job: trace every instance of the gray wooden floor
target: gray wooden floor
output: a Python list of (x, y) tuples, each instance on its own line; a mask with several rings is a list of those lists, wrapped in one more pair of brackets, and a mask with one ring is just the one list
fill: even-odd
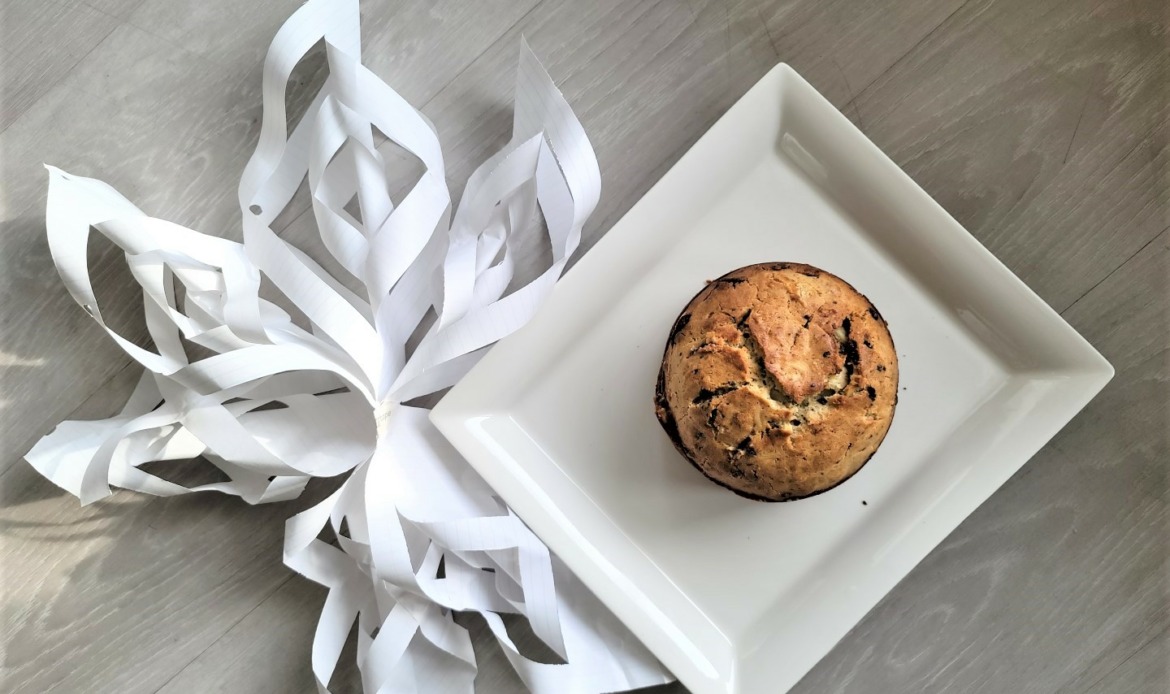
[[(1087, 409), (898, 586), (798, 687), (797, 692), (1046, 692), (1130, 694), (1170, 691), (1170, 286), (1170, 22), (1167, 0), (974, 0), (488, 1), (364, 0), (365, 62), (438, 124), (454, 190), (486, 153), (506, 140), (510, 126), (509, 98), (519, 35), (525, 34), (583, 120), (600, 157), (605, 192), (583, 246), (593, 244), (744, 91), (778, 60), (792, 64), (1117, 367), (1117, 377)], [(240, 238), (234, 186), (258, 134), (260, 63), (270, 37), (300, 0), (0, 0), (0, 162), (3, 171), (0, 207), (0, 442), (0, 689), (7, 692), (313, 692), (308, 646), (324, 592), (281, 566), (282, 521), (331, 489), (318, 483), (302, 501), (259, 508), (205, 495), (167, 500), (122, 493), (86, 509), (35, 473), (20, 456), (61, 418), (110, 416), (129, 393), (137, 371), (66, 294), (52, 267), (43, 234), (44, 162), (109, 181), (147, 212), (213, 233)], [(133, 308), (130, 278), (109, 246), (89, 249), (99, 299)], [(501, 654), (488, 644), (481, 655), (480, 691), (520, 691)], [(144, 342), (146, 337), (136, 308), (108, 317)], [(334, 691), (358, 690), (353, 666), (337, 673)], [(302, 88), (320, 82), (321, 59), (297, 73)], [(301, 237), (308, 221), (291, 214), (285, 235)]]

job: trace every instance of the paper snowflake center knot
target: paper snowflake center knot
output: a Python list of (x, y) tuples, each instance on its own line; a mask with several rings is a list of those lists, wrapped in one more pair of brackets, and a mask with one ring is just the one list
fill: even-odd
[(380, 401), (374, 409), (374, 416), (377, 438), (381, 439), (386, 435), (391, 415), (397, 403), (393, 400), (388, 398)]

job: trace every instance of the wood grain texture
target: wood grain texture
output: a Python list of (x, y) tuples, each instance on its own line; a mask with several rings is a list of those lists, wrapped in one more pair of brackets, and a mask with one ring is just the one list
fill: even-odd
[[(324, 588), (295, 577), (287, 581), (253, 610), (249, 612), (216, 642), (175, 675), (159, 690), (159, 694), (222, 693), (248, 692), (252, 694), (316, 694), (310, 659), (306, 657), (290, 657), (290, 654), (306, 654), (310, 652), (319, 610), (315, 608), (324, 602), (327, 592)], [(331, 681), (333, 692), (360, 692), (360, 674), (354, 664), (356, 648), (351, 643)]]
[[(1096, 282), (1167, 226), (1161, 219), (1147, 219), (1165, 211), (1164, 192), (1155, 179), (1165, 168), (1165, 131), (1170, 55), (1149, 37), (1159, 31), (1149, 22), (1103, 18), (1088, 10), (1089, 3), (1056, 3), (1039, 17), (1033, 16), (1040, 3), (988, 3), (970, 0), (912, 53), (860, 94), (856, 102), (868, 135), (994, 253), (1056, 309), (1067, 307), (1082, 293), (1085, 272)], [(1050, 43), (1018, 45), (1010, 40), (1024, 25), (1060, 26)], [(1110, 54), (1085, 37), (1094, 33), (1112, 37), (1119, 49)], [(1127, 197), (1104, 205), (1097, 195), (1105, 189)], [(1101, 184), (1110, 177), (1127, 179), (1114, 189)], [(1096, 51), (1088, 58), (1077, 52), (1083, 45)], [(1065, 272), (1052, 272), (1053, 265), (1065, 268)]]
[(832, 0), (817, 3), (789, 0), (778, 2), (767, 0), (746, 0), (764, 26), (777, 54), (835, 104), (839, 106), (849, 104), (843, 109), (863, 130), (865, 125), (852, 101), (892, 66), (910, 54), (912, 49), (939, 30), (949, 18), (971, 0), (944, 0), (933, 2), (888, 2), (884, 0)]
[(1166, 656), (1170, 651), (1170, 631), (1163, 630), (1160, 634), (1142, 646), (1134, 653), (1108, 672), (1097, 682), (1086, 690), (1086, 694), (1145, 694), (1149, 692), (1158, 692), (1170, 679), (1170, 660)]
[(117, 20), (86, 5), (71, 6), (54, 2), (4, 2), (0, 11), (0, 132), (10, 124), (66, 75), (117, 27)]
[[(28, 465), (18, 465), (0, 478), (0, 549), (3, 592), (0, 613), (4, 634), (3, 670), (0, 679), (8, 692), (154, 691), (292, 575), (276, 561), (261, 561), (262, 557), (278, 558), (281, 552), (283, 519), (330, 490), (325, 483), (290, 504), (251, 507), (220, 495), (198, 495), (158, 500), (121, 492), (101, 503), (84, 508), (41, 478)], [(137, 379), (134, 369), (119, 372), (107, 391), (96, 393), (78, 409), (77, 417), (109, 416)]]
[[(1119, 373), (1103, 394), (903, 581), (795, 690), (799, 692), (1153, 692), (1170, 690), (1170, 555), (1169, 428), (1170, 420), (1170, 199), (1170, 44), (1165, 0), (830, 0), (425, 2), (421, 0), (363, 1), (364, 61), (437, 123), (454, 195), (473, 167), (507, 140), (517, 43), (524, 33), (581, 117), (602, 163), (603, 198), (583, 237), (589, 248), (751, 84), (780, 59), (792, 64), (982, 241), (1108, 357)], [(162, 501), (123, 493), (83, 510), (18, 458), (62, 417), (104, 417), (118, 410), (138, 374), (60, 287), (43, 240), (44, 161), (109, 181), (148, 213), (238, 239), (235, 184), (258, 133), (260, 61), (270, 36), (300, 0), (49, 0), (0, 0), (4, 102), (0, 119), (0, 413), (0, 690), (75, 692), (313, 692), (307, 652), (324, 592), (280, 565), (283, 519), (328, 490), (326, 483), (295, 503), (258, 508), (207, 495)], [(461, 616), (480, 650), (479, 692), (520, 692), (522, 687), (479, 620)], [(99, 296), (124, 305), (136, 297), (116, 252), (99, 246), (90, 252)], [(281, 220), (285, 237), (309, 243), (313, 226), (303, 198)], [(293, 109), (320, 81), (324, 62), (316, 55), (294, 76)], [(110, 313), (133, 339), (146, 339), (132, 305)], [(333, 691), (359, 691), (353, 663), (342, 662)], [(533, 271), (545, 248), (525, 247), (520, 273)], [(660, 694), (686, 691), (678, 684), (653, 689)], [(531, 635), (517, 641), (539, 651)]]
[[(86, 6), (123, 21), (145, 0), (53, 0), (71, 6)], [(11, 0), (15, 2), (23, 2), (27, 0)]]

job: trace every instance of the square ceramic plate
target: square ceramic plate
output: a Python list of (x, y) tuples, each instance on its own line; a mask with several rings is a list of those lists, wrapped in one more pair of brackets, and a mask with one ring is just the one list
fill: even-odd
[[(786, 692), (919, 561), (1020, 467), (1104, 386), (1114, 371), (1104, 359), (793, 70), (780, 64), (749, 90), (562, 280), (531, 324), (495, 347), (433, 410), (433, 422), (524, 520), (684, 684), (697, 693)], [(765, 261), (802, 261), (830, 270), (868, 296), (887, 319), (900, 357), (902, 391), (892, 429), (873, 459), (855, 476), (827, 494), (776, 505), (746, 500), (706, 480), (675, 451), (654, 416), (653, 391), (667, 333), (680, 310), (705, 282), (737, 267)]]

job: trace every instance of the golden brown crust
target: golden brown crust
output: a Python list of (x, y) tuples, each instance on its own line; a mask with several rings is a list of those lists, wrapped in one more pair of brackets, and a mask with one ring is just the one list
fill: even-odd
[(897, 400), (898, 361), (886, 322), (868, 300), (840, 278), (812, 266), (792, 263), (768, 263), (739, 268), (708, 284), (685, 308), (670, 331), (655, 394), (657, 416), (680, 452), (710, 479), (749, 498), (778, 501), (807, 497), (838, 485), (862, 467), (882, 442), (892, 420)]

